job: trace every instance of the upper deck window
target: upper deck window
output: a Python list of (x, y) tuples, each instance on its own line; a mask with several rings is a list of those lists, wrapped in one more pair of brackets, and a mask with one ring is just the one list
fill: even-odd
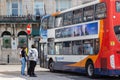
[(72, 24), (72, 20), (73, 12), (69, 12), (65, 13), (63, 17), (64, 19), (63, 24), (64, 26), (71, 25)]
[(73, 24), (76, 24), (82, 22), (83, 13), (83, 9), (81, 9), (73, 11)]
[(117, 1), (116, 4), (116, 8), (117, 12), (120, 12), (120, 1)]
[(83, 20), (86, 21), (90, 21), (94, 20), (94, 5), (90, 6), (83, 8), (84, 12), (84, 16)]
[(96, 5), (95, 8), (95, 18), (98, 19), (105, 18), (106, 16), (106, 7), (105, 3), (100, 3)]
[(42, 25), (43, 29), (47, 29), (48, 27), (48, 18), (45, 18), (43, 21)]
[(61, 27), (63, 23), (63, 18), (60, 14), (60, 16), (57, 16), (55, 19), (55, 27)]
[(56, 18), (52, 17), (49, 17), (48, 22), (48, 26), (49, 30), (50, 28), (54, 28), (54, 19)]

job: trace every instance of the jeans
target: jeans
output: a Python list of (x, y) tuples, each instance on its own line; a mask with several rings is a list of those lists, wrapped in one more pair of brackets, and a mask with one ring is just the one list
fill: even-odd
[(25, 75), (25, 73), (26, 61), (24, 57), (22, 57), (21, 60), (21, 66), (22, 64), (21, 69), (21, 74), (24, 75)]

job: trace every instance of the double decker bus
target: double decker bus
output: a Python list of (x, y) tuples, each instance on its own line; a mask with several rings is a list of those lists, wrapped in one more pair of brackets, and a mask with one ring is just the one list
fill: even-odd
[(76, 7), (52, 14), (51, 17), (53, 17), (53, 20), (49, 20), (49, 18), (47, 23), (51, 23), (48, 21), (52, 21), (52, 23), (53, 23), (51, 27), (48, 27), (51, 25), (47, 24), (47, 37), (46, 46), (47, 46), (45, 50), (47, 54), (46, 61), (48, 63), (47, 65), (50, 70), (50, 71), (59, 70), (75, 72), (86, 73), (89, 77), (93, 77), (95, 75), (93, 74), (104, 75), (120, 75), (120, 19), (119, 21), (120, 13), (120, 0), (96, 0), (93, 2), (87, 3)]

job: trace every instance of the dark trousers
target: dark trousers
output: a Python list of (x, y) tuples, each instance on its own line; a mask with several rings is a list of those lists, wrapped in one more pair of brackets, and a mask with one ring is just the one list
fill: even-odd
[(35, 70), (36, 62), (37, 61), (29, 61), (28, 74), (28, 75), (32, 76), (30, 75), (35, 75), (34, 70)]

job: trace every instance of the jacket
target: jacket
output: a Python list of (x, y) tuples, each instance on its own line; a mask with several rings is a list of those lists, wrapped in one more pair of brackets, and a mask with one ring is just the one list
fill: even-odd
[(37, 61), (38, 59), (38, 52), (36, 48), (31, 48), (28, 53), (28, 59), (33, 61)]

